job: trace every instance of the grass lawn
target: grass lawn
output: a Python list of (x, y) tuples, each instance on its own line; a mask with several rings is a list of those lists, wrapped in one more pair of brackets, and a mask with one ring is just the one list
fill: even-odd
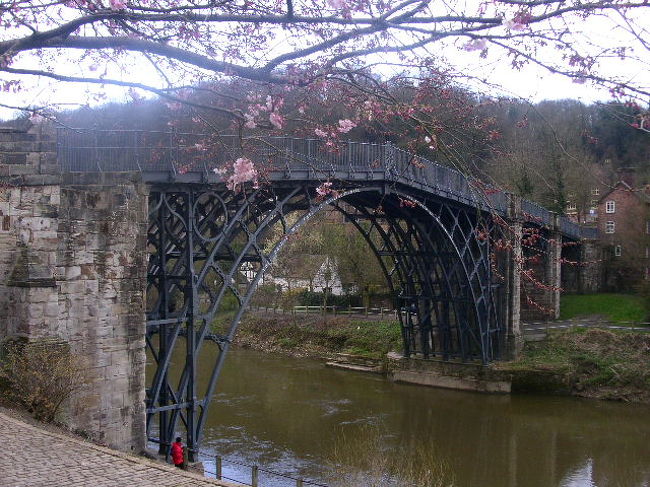
[(638, 296), (623, 294), (602, 294), (580, 295), (563, 295), (561, 298), (561, 312), (560, 319), (568, 319), (585, 315), (601, 315), (613, 322), (636, 321), (645, 321), (647, 315), (642, 296)]

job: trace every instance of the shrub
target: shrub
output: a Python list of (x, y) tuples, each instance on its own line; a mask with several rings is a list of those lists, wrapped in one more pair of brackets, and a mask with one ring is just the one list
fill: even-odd
[[(333, 445), (328, 461), (332, 472), (330, 482), (334, 487), (347, 487), (352, 485), (359, 487), (450, 487), (455, 484), (455, 479), (450, 467), (439, 455), (439, 449), (430, 438), (415, 438), (401, 445), (390, 445), (390, 439), (381, 434), (381, 424), (373, 426), (364, 425), (351, 431), (340, 430)], [(399, 455), (398, 452), (408, 452), (408, 455)]]
[(3, 349), (3, 359), (0, 365), (0, 377), (7, 383), (10, 398), (25, 407), (36, 419), (47, 422), (52, 422), (65, 400), (69, 398), (73, 392), (83, 385), (85, 377), (85, 370), (80, 357), (70, 352), (67, 344), (52, 340), (41, 340), (34, 342), (17, 341), (13, 340), (5, 343)]
[[(361, 296), (352, 294), (344, 295), (337, 295), (329, 294), (327, 297), (327, 305), (330, 306), (346, 307), (351, 306), (362, 306), (362, 301)], [(313, 306), (321, 306), (325, 301), (325, 297), (323, 292), (315, 292), (304, 290), (299, 297), (300, 305)]]
[(300, 295), (304, 292), (304, 288), (296, 288), (283, 292), (280, 298), (280, 306), (283, 310), (288, 311), (290, 310), (300, 302), (299, 299)]

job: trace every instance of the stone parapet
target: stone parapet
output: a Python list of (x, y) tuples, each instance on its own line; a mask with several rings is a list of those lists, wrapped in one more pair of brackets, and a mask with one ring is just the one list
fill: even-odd
[(0, 177), (3, 182), (16, 185), (35, 184), (46, 184), (54, 182), (60, 171), (57, 161), (57, 154), (56, 133), (52, 124), (46, 122), (35, 124), (27, 123), (23, 126), (16, 128), (0, 128)]

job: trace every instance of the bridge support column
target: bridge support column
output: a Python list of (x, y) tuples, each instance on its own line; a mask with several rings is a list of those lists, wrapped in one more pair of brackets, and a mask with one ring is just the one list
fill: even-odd
[(546, 270), (546, 281), (548, 288), (546, 291), (546, 301), (548, 304), (550, 319), (559, 319), (560, 313), (561, 276), (562, 238), (557, 221), (557, 215), (555, 215), (555, 223), (554, 228), (549, 237), (545, 264)]
[(0, 133), (27, 153), (25, 159), (11, 165), (0, 160), (0, 170), (9, 184), (0, 188), (0, 317), (0, 338), (21, 337), (31, 341), (46, 339), (68, 344), (72, 352), (80, 356), (87, 374), (86, 382), (69, 401), (61, 418), (73, 428), (85, 431), (93, 438), (121, 450), (142, 450), (145, 445), (144, 373), (146, 360), (144, 339), (145, 331), (144, 301), (146, 275), (147, 190), (133, 174), (59, 174), (55, 167), (42, 162), (52, 160), (55, 148), (48, 135), (31, 132)]
[(596, 240), (585, 240), (581, 241), (580, 252), (580, 263), (578, 269), (578, 292), (587, 294), (599, 292), (602, 280), (602, 249)]
[[(524, 228), (524, 261), (525, 269), (523, 274), (526, 281), (522, 285), (522, 291), (524, 298), (521, 315), (521, 319), (526, 322), (537, 321), (542, 321), (559, 318), (560, 308), (560, 293), (562, 282), (562, 236), (558, 226), (558, 216), (554, 215), (549, 227), (543, 227), (537, 231), (533, 228)], [(525, 237), (529, 234), (533, 237)]]
[(521, 278), (523, 254), (522, 250), (523, 218), (521, 204), (521, 198), (511, 194), (509, 208), (510, 255), (506, 259), (504, 275), (506, 318), (506, 328), (504, 354), (504, 358), (508, 360), (514, 360), (520, 355), (524, 344), (521, 326)]

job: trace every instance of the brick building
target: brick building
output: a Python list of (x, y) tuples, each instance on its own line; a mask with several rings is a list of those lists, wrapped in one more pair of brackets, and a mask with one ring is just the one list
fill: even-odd
[(599, 237), (603, 245), (605, 263), (604, 267), (605, 273), (603, 281), (605, 287), (611, 290), (625, 290), (633, 288), (642, 279), (650, 278), (650, 194), (647, 186), (642, 188), (634, 188), (628, 182), (621, 180), (599, 198), (597, 208)]

